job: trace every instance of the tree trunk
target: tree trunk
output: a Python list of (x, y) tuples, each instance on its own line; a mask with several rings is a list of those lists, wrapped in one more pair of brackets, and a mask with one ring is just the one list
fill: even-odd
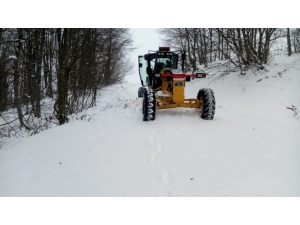
[(69, 46), (70, 38), (70, 32), (71, 28), (66, 28), (63, 30), (63, 34), (61, 34), (62, 30), (58, 28), (57, 31), (58, 47), (59, 45), (58, 54), (58, 61), (57, 82), (57, 99), (55, 103), (55, 105), (56, 117), (60, 125), (61, 125), (68, 121), (66, 107), (68, 90), (69, 72), (67, 66), (67, 62), (69, 59), (69, 54), (70, 48), (69, 50), (70, 44)]
[[(21, 127), (25, 127), (28, 131), (29, 130), (31, 129), (25, 125), (23, 121), (23, 118), (21, 108), (22, 104), (20, 94), (20, 79), (19, 64), (21, 48), (21, 43), (20, 41), (17, 45), (15, 53), (16, 54), (16, 58), (14, 61), (14, 70), (13, 77), (14, 95), (14, 105), (17, 109), (17, 113), (19, 122)], [(22, 39), (22, 29), (17, 29), (18, 37), (18, 39)]]
[(212, 62), (213, 47), (213, 43), (212, 38), (213, 34), (212, 36), (212, 30), (210, 27), (209, 31), (210, 35), (210, 62)]
[(196, 70), (195, 59), (192, 58), (191, 45), (190, 40), (190, 36), (188, 28), (185, 28), (185, 33), (187, 41), (188, 53), (188, 57), (191, 67), (192, 65), (193, 73)]
[(39, 35), (38, 36), (39, 38), (38, 42), (39, 46), (37, 56), (36, 67), (37, 65), (36, 72), (36, 109), (35, 116), (39, 118), (41, 117), (41, 98), (42, 100), (41, 91), (41, 86), (42, 68), (43, 56), (44, 52), (45, 36), (45, 29), (39, 29), (38, 31)]
[(291, 46), (290, 34), (290, 30), (291, 29), (287, 28), (287, 44), (288, 46), (287, 47), (288, 55), (289, 57), (292, 53)]

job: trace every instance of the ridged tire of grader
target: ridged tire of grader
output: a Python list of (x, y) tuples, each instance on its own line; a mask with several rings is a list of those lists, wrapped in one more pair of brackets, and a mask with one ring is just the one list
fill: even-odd
[(138, 90), (138, 97), (143, 97), (143, 92), (144, 94), (145, 88), (144, 87), (140, 87)]
[(143, 121), (151, 121), (155, 120), (156, 106), (156, 100), (155, 95), (153, 91), (154, 90), (149, 90), (145, 89), (143, 94), (143, 106), (142, 110), (143, 114)]
[(214, 91), (213, 93), (212, 89), (206, 88), (202, 88), (204, 89), (200, 89), (198, 93), (197, 98), (200, 102), (203, 102), (203, 105), (201, 118), (205, 120), (213, 120), (215, 112), (215, 102)]

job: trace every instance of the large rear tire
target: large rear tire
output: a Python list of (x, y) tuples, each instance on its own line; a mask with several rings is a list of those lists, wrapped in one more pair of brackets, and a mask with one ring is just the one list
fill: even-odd
[(197, 98), (200, 102), (201, 118), (205, 120), (213, 120), (215, 112), (215, 100), (214, 93), (211, 89), (207, 88), (202, 88), (204, 89), (200, 89), (198, 93)]
[(142, 110), (143, 112), (143, 121), (151, 121), (155, 120), (156, 106), (156, 100), (155, 95), (153, 91), (154, 90), (149, 90), (145, 89), (143, 95), (144, 93), (143, 100), (143, 106)]

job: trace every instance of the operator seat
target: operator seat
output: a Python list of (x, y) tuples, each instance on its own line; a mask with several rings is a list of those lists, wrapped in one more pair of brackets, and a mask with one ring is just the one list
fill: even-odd
[(164, 63), (160, 62), (159, 64), (158, 62), (156, 67), (158, 72), (160, 73), (160, 71), (166, 67)]

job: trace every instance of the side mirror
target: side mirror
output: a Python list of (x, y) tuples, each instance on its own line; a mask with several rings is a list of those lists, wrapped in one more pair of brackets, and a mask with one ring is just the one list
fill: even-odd
[(143, 65), (142, 63), (139, 63), (139, 64), (140, 69)]
[(205, 78), (206, 76), (206, 74), (204, 73), (195, 73), (198, 75), (195, 77), (200, 78)]

